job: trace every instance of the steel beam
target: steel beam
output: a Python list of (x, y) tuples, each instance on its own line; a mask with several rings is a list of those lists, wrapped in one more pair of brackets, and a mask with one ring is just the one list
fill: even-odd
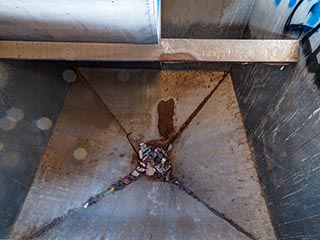
[(300, 52), (298, 40), (208, 40), (183, 39), (162, 39), (159, 45), (123, 44), (85, 43), (65, 42), (37, 42), (15, 41), (0, 41), (0, 59), (12, 59), (45, 60), (88, 61), (158, 61), (181, 62), (189, 61), (194, 62), (272, 62), (283, 62), (283, 63), (299, 61), (299, 54)]
[(25, 41), (89, 42), (120, 43), (153, 44), (159, 43), (160, 35), (160, 0), (123, 0), (119, 1), (103, 0), (82, 0), (74, 1), (66, 0), (52, 1), (30, 0), (12, 0), (8, 1), (2, 0), (0, 3), (0, 39), (6, 40)]

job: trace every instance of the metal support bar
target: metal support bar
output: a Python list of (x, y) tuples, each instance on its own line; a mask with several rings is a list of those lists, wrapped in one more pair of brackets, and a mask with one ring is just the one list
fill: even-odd
[(159, 45), (120, 44), (90, 43), (60, 42), (38, 42), (16, 41), (0, 41), (0, 59), (16, 59), (39, 60), (94, 61), (158, 61), (183, 62), (187, 61), (198, 62), (275, 62), (281, 62), (285, 63), (292, 62), (298, 62), (300, 53), (299, 44), (299, 40), (206, 40), (184, 39), (162, 39)]

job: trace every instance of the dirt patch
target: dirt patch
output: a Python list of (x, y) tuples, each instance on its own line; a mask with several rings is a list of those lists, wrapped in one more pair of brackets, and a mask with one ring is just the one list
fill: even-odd
[(158, 116), (159, 114), (158, 123), (158, 129), (161, 137), (167, 139), (174, 130), (173, 118), (174, 114), (175, 103), (173, 99), (171, 98), (167, 101), (161, 100), (158, 105)]

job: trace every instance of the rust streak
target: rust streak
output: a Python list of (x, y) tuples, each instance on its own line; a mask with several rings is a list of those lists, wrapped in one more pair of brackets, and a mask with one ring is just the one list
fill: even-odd
[(159, 60), (162, 61), (198, 61), (196, 57), (189, 53), (179, 52), (181, 53), (164, 53), (160, 55)]
[(175, 103), (173, 99), (171, 98), (167, 101), (161, 100), (158, 105), (158, 116), (159, 114), (158, 122), (158, 129), (161, 137), (167, 139), (174, 130), (173, 118), (174, 114), (174, 109)]

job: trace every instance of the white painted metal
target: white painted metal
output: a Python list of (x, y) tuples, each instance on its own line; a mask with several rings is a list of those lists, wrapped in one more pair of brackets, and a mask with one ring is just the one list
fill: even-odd
[(178, 39), (162, 39), (160, 45), (122, 44), (77, 43), (39, 42), (28, 42), (0, 41), (0, 59), (28, 59), (51, 60), (65, 60), (70, 61), (74, 60), (83, 61), (196, 61), (219, 62), (295, 62), (299, 60), (299, 40), (210, 40)]
[(160, 38), (160, 0), (59, 0), (55, 1), (45, 0), (0, 0), (0, 39), (5, 40), (49, 41), (84, 42), (125, 43), (145, 43), (143, 44), (157, 43)]

